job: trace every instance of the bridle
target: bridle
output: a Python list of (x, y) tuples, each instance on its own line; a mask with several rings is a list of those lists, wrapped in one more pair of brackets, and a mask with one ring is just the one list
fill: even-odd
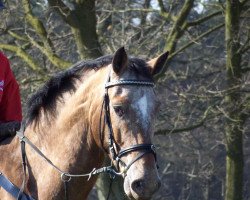
[[(117, 144), (115, 142), (111, 119), (110, 114), (110, 100), (109, 96), (108, 91), (109, 88), (122, 85), (152, 87), (154, 87), (154, 83), (153, 81), (131, 80), (124, 80), (110, 81), (110, 75), (105, 85), (105, 87), (104, 104), (103, 102), (105, 114), (104, 112), (104, 119), (106, 124), (108, 128), (109, 136), (108, 140), (109, 139), (108, 143), (109, 147), (109, 152), (111, 156), (113, 163), (116, 163), (116, 167), (119, 171), (119, 165), (122, 165), (123, 169), (123, 170), (115, 174), (120, 175), (126, 176), (126, 174), (128, 170), (134, 163), (140, 159), (145, 155), (150, 153), (153, 154), (156, 162), (157, 163), (155, 147), (153, 144), (139, 144), (133, 145), (124, 149), (121, 149), (117, 154), (116, 149)], [(130, 153), (136, 151), (141, 151), (140, 155), (139, 153), (129, 164), (127, 164), (121, 160), (122, 157)]]
[[(105, 93), (103, 101), (102, 112), (104, 109), (104, 119), (109, 131), (109, 139), (108, 143), (109, 153), (111, 157), (113, 163), (117, 163), (117, 170), (112, 167), (114, 166), (108, 166), (97, 169), (95, 167), (91, 172), (84, 174), (73, 174), (66, 172), (62, 170), (58, 167), (43, 154), (24, 134), (24, 126), (17, 132), (17, 136), (19, 137), (21, 145), (21, 150), (23, 170), (23, 181), (20, 189), (16, 187), (15, 189), (17, 192), (16, 199), (20, 200), (23, 198), (32, 199), (34, 198), (30, 197), (23, 192), (26, 184), (26, 157), (25, 144), (27, 144), (41, 157), (50, 165), (57, 171), (61, 174), (61, 179), (64, 184), (65, 192), (65, 199), (68, 200), (68, 183), (72, 177), (87, 177), (89, 181), (93, 174), (95, 175), (102, 173), (108, 173), (113, 180), (117, 176), (125, 176), (128, 170), (134, 163), (140, 159), (146, 154), (153, 154), (156, 162), (156, 155), (155, 146), (152, 144), (137, 144), (121, 150), (117, 154), (115, 146), (117, 146), (114, 137), (110, 114), (110, 101), (108, 93), (108, 89), (115, 86), (125, 85), (151, 87), (155, 86), (153, 81), (130, 80), (126, 80), (110, 81), (110, 75), (105, 85)], [(122, 157), (130, 153), (137, 151), (142, 152), (139, 154), (128, 164), (122, 161)], [(123, 165), (123, 170), (119, 172), (119, 165)], [(109, 191), (107, 199), (109, 198), (110, 188)], [(111, 180), (110, 189), (112, 182)]]

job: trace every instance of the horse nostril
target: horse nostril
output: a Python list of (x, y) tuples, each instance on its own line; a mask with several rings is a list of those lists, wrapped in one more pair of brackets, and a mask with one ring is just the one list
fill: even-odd
[(144, 181), (140, 179), (133, 181), (131, 185), (133, 191), (135, 191), (137, 193), (141, 193), (143, 191), (144, 185)]

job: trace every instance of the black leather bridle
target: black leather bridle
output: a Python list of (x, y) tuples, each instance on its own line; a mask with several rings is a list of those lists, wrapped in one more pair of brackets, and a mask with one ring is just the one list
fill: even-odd
[[(145, 155), (150, 153), (154, 155), (155, 160), (157, 163), (155, 147), (153, 144), (136, 144), (124, 149), (121, 149), (117, 154), (115, 146), (116, 147), (117, 146), (114, 139), (114, 135), (111, 121), (110, 112), (110, 101), (108, 93), (108, 89), (115, 86), (125, 85), (138, 86), (150, 87), (154, 87), (154, 82), (152, 81), (130, 80), (126, 80), (110, 81), (110, 75), (105, 85), (104, 106), (104, 110), (105, 122), (108, 128), (109, 134), (109, 143), (108, 141), (109, 148), (109, 152), (111, 156), (112, 162), (116, 162), (116, 166), (119, 171), (119, 165), (122, 165), (123, 169), (116, 174), (121, 175), (126, 175), (126, 173), (131, 166)], [(141, 151), (140, 155), (139, 153), (129, 164), (127, 164), (121, 160), (122, 157), (130, 153), (136, 151)]]

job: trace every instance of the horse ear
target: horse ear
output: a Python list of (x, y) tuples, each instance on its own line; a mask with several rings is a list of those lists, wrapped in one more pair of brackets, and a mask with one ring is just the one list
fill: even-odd
[(152, 59), (146, 63), (149, 65), (150, 68), (150, 71), (153, 76), (161, 72), (162, 68), (163, 68), (166, 61), (168, 57), (169, 52), (166, 52), (157, 57), (153, 59)]
[(127, 54), (124, 48), (125, 47), (122, 47), (120, 48), (115, 52), (112, 62), (113, 69), (116, 74), (118, 74), (122, 72), (125, 67), (126, 67), (128, 63), (128, 59)]

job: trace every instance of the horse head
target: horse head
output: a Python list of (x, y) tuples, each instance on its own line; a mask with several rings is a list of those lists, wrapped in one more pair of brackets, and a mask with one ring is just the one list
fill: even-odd
[(152, 143), (152, 138), (154, 134), (154, 120), (159, 106), (159, 102), (153, 87), (154, 84), (153, 77), (160, 72), (169, 54), (165, 53), (158, 57), (147, 62), (137, 58), (129, 58), (123, 48), (119, 48), (115, 53), (110, 67), (111, 69), (106, 85), (106, 96), (104, 101), (106, 123), (108, 127), (105, 133), (105, 137), (106, 144), (104, 148), (109, 148), (110, 157), (120, 174), (124, 176), (124, 188), (126, 195), (132, 199), (148, 199), (160, 188), (160, 179), (158, 173), (156, 155), (154, 147)]

